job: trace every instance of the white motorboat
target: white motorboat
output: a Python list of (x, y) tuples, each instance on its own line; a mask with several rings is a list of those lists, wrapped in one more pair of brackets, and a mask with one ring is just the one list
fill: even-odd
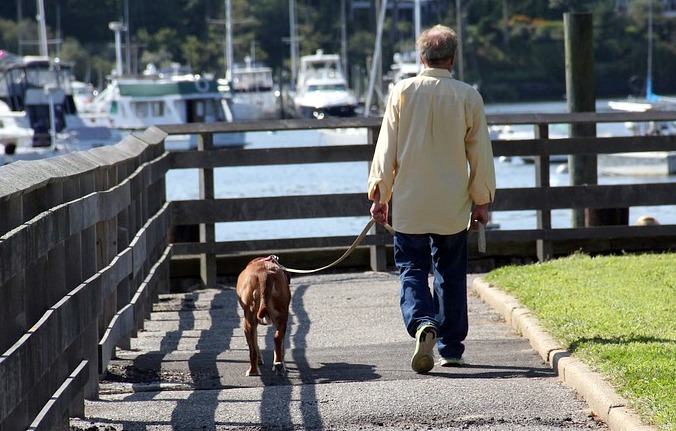
[[(147, 67), (142, 76), (135, 77), (113, 76), (108, 86), (97, 95), (88, 106), (84, 118), (92, 124), (107, 124), (124, 132), (140, 131), (154, 125), (172, 124), (207, 123), (233, 121), (224, 97), (219, 91), (216, 80), (193, 74), (177, 65), (167, 70), (159, 71), (151, 64)], [(194, 135), (177, 135), (166, 138), (167, 149), (186, 149), (196, 147), (198, 138)], [(242, 133), (214, 134), (214, 146), (244, 146), (244, 137)]]
[(324, 54), (322, 50), (318, 50), (315, 55), (303, 56), (300, 60), (300, 67), (297, 80), (296, 89), (293, 99), (294, 110), (297, 117), (304, 118), (315, 118), (320, 119), (326, 116), (338, 116), (343, 117), (354, 116), (357, 100), (353, 93), (349, 88), (343, 72), (339, 54)]
[(113, 144), (120, 141), (121, 134), (107, 126), (91, 127), (84, 123), (77, 110), (73, 96), (71, 66), (56, 59), (51, 59), (45, 56), (17, 56), (0, 50), (0, 142), (2, 146), (2, 162), (6, 163), (16, 160), (28, 160), (54, 156), (77, 150), (85, 150), (95, 147)]
[(276, 119), (281, 117), (281, 111), (279, 105), (279, 96), (274, 84), (272, 68), (253, 64), (251, 57), (247, 56), (243, 67), (234, 67), (232, 71), (232, 83), (225, 79), (218, 79), (219, 90), (225, 95), (232, 113), (233, 121), (251, 121), (263, 119)]
[(72, 86), (74, 102), (78, 111), (82, 112), (87, 110), (89, 105), (93, 99), (96, 93), (93, 84), (87, 83), (80, 81), (72, 81), (71, 86)]
[(389, 73), (391, 81), (389, 89), (391, 89), (395, 84), (404, 79), (414, 77), (419, 74), (423, 67), (421, 63), (416, 61), (416, 51), (408, 51), (410, 52), (399, 53), (395, 53), (393, 57), (393, 63), (390, 67), (390, 73)]

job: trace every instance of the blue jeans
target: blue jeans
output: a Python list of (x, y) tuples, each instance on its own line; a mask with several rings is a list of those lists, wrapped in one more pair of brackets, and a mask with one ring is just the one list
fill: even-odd
[[(463, 231), (457, 234), (449, 235), (425, 234), (405, 234), (397, 232), (394, 238), (394, 259), (400, 275), (400, 305), (404, 323), (409, 334), (414, 337), (419, 326), (424, 323), (431, 323), (436, 327), (438, 334), (437, 347), (440, 355), (445, 358), (460, 358), (465, 350), (463, 344), (468, 332), (467, 295), (467, 232)], [(428, 282), (431, 266), (433, 268), (434, 284), (432, 294)]]

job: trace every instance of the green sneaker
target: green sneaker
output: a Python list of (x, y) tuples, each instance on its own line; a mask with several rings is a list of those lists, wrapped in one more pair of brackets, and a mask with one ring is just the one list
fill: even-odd
[(429, 372), (434, 366), (433, 350), (437, 340), (437, 332), (433, 325), (429, 324), (423, 324), (418, 329), (416, 333), (416, 348), (413, 356), (411, 360), (411, 367), (415, 372), (423, 374)]
[(440, 367), (461, 367), (467, 364), (466, 363), (462, 358), (440, 358), (439, 363)]

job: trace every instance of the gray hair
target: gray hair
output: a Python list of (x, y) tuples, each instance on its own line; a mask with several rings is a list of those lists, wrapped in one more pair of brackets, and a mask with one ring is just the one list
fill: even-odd
[(434, 65), (442, 63), (455, 56), (458, 44), (458, 38), (456, 34), (451, 28), (441, 25), (437, 25), (422, 32), (418, 38), (416, 44), (418, 51), (423, 59), (430, 65)]

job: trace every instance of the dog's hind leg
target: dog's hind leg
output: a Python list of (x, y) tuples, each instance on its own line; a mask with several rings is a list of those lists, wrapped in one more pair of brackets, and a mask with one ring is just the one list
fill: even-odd
[(249, 349), (249, 355), (250, 363), (249, 368), (246, 373), (246, 376), (255, 376), (260, 375), (258, 368), (258, 364), (263, 362), (259, 350), (257, 336), (257, 324), (252, 324), (245, 318), (243, 321), (243, 325), (246, 339)]
[(278, 375), (284, 375), (287, 371), (284, 362), (284, 342), (287, 325), (287, 321), (279, 322), (276, 328), (274, 336), (274, 354), (273, 371)]

